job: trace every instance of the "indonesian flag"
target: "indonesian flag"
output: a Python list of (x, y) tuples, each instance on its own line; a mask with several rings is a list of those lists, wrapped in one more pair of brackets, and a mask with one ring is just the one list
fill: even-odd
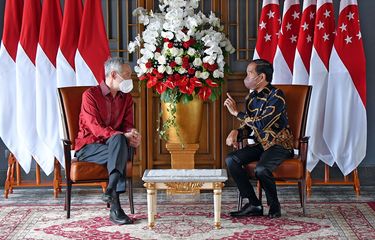
[(0, 51), (0, 101), (0, 136), (7, 147), (15, 156), (17, 160), (25, 170), (29, 171), (31, 159), (31, 155), (23, 143), (19, 134), (18, 136), (17, 125), (17, 114), (16, 110), (17, 106), (16, 101), (17, 101), (16, 94), (17, 87), (16, 86), (16, 62), (17, 47), (19, 40), (22, 20), (23, 0), (14, 0), (12, 1), (7, 1), (5, 5), (3, 34)]
[(64, 7), (64, 16), (61, 29), (60, 46), (57, 55), (56, 63), (57, 67), (57, 87), (76, 86), (76, 80), (75, 65), (74, 60), (78, 45), (80, 30), (82, 14), (83, 10), (82, 1), (72, 0), (65, 0)]
[(85, 1), (79, 40), (78, 46), (78, 50), (75, 57), (77, 80), (77, 85), (89, 86), (96, 85), (104, 80), (104, 62), (110, 57), (109, 46), (102, 13), (101, 1)]
[(293, 71), (293, 84), (297, 84), (308, 85), (309, 81), (309, 74), (311, 54), (313, 43), (314, 30), (316, 11), (316, 0), (305, 0), (303, 4), (303, 9), (300, 26), (298, 39), (297, 44), (297, 49), (295, 55)]
[(285, 0), (284, 5), (283, 16), (280, 34), (279, 36), (277, 48), (273, 64), (274, 65), (273, 84), (288, 84), (292, 83), (293, 66), (298, 37), (299, 32), (300, 20), (300, 7), (299, 0)]
[(253, 59), (260, 59), (258, 58), (264, 59), (272, 63), (275, 55), (278, 39), (280, 28), (280, 15), (279, 0), (263, 0), (263, 4), (261, 13), (260, 22), (258, 26), (258, 36), (256, 44), (256, 48), (254, 54)]
[[(37, 133), (36, 122), (36, 89), (35, 76), (36, 72), (35, 65), (36, 52), (38, 43), (41, 9), (40, 0), (25, 0), (24, 3), (21, 32), (17, 51), (16, 62), (17, 115), (17, 127), (18, 133), (22, 138), (24, 144), (37, 162), (42, 166), (43, 166), (46, 161), (51, 161), (52, 153), (39, 137)], [(31, 160), (27, 159), (25, 160), (19, 159), (20, 164), (27, 173), (30, 169)]]
[[(59, 132), (59, 111), (56, 90), (57, 92), (56, 69), (56, 57), (59, 44), (62, 19), (62, 15), (60, 5), (60, 0), (51, 0), (43, 2), (39, 39), (39, 43), (37, 48), (36, 63), (36, 115), (37, 131), (39, 136), (49, 148), (55, 157), (61, 162), (63, 158), (63, 148)], [(54, 156), (48, 156), (51, 158), (39, 163), (42, 168), (47, 175), (53, 171), (54, 163)]]
[(366, 67), (365, 56), (360, 29), (358, 5), (356, 0), (341, 0), (338, 24), (337, 33), (329, 63), (330, 69), (327, 93), (326, 110), (324, 130), (324, 137), (336, 163), (344, 175), (351, 173), (360, 163), (364, 158), (366, 154), (367, 128), (366, 113)]
[(325, 104), (327, 95), (327, 91), (329, 64), (329, 59), (332, 49), (335, 33), (334, 35), (335, 27), (333, 5), (332, 0), (318, 0), (315, 24), (314, 39), (313, 47), (310, 65), (310, 71), (309, 84), (312, 85), (312, 92), (309, 109), (306, 131), (306, 135), (310, 136), (307, 163), (307, 169), (311, 172), (316, 165), (321, 160), (332, 167), (334, 161), (326, 143), (323, 138), (324, 116), (327, 112), (325, 109)]

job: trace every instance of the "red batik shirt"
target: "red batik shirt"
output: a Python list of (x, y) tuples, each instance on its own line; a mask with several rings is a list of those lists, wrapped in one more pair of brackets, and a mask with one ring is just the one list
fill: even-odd
[(118, 92), (114, 98), (104, 80), (103, 80), (98, 86), (92, 87), (84, 92), (82, 98), (81, 112), (79, 118), (79, 130), (78, 135), (75, 141), (75, 151), (79, 150), (87, 144), (98, 143), (103, 143), (112, 136), (116, 134), (121, 134), (130, 131), (133, 127), (133, 102), (131, 94), (118, 91)]

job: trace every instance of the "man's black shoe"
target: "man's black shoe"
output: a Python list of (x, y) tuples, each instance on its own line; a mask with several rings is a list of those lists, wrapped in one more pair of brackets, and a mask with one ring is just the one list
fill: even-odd
[(111, 191), (107, 189), (105, 192), (106, 193), (103, 193), (102, 197), (102, 201), (104, 201), (106, 203), (111, 203), (113, 200), (113, 198), (111, 194), (112, 191)]
[(278, 206), (271, 206), (269, 211), (268, 216), (270, 218), (277, 218), (281, 217), (281, 210), (280, 205), (276, 205)]
[(252, 205), (249, 203), (248, 203), (243, 206), (240, 211), (230, 212), (230, 214), (232, 217), (236, 217), (253, 216), (262, 216), (263, 214), (263, 207), (262, 205), (256, 206)]
[(114, 223), (120, 225), (128, 224), (132, 224), (133, 222), (133, 220), (128, 217), (124, 212), (123, 209), (119, 208), (121, 209), (116, 209), (110, 210), (110, 220)]

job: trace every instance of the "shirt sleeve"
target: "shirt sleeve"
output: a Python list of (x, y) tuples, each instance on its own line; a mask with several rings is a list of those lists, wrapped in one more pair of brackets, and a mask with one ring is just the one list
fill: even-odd
[(134, 124), (133, 117), (134, 119), (133, 112), (133, 100), (130, 94), (127, 97), (125, 104), (125, 110), (123, 126), (123, 131), (125, 132), (129, 132), (133, 127), (134, 129)]
[(95, 137), (100, 138), (107, 139), (116, 134), (123, 134), (121, 133), (123, 132), (114, 130), (112, 127), (103, 127), (105, 126), (100, 117), (98, 108), (97, 107), (94, 97), (90, 92), (85, 92), (83, 95), (82, 99), (81, 114), (81, 119), (85, 120), (85, 125), (88, 127), (91, 132)]
[(279, 90), (277, 90), (267, 101), (264, 109), (259, 115), (252, 117), (250, 117), (246, 114), (238, 116), (242, 118), (238, 118), (243, 121), (244, 125), (250, 126), (251, 128), (255, 128), (259, 130), (263, 130), (266, 129), (275, 122), (279, 119), (282, 113), (285, 109), (285, 101), (283, 93)]

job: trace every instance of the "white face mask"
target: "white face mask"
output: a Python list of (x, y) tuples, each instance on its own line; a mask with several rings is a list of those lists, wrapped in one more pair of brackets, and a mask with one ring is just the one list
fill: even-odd
[(133, 83), (132, 79), (124, 79), (118, 74), (117, 74), (120, 79), (122, 79), (122, 80), (119, 85), (119, 90), (124, 93), (128, 93), (132, 91), (133, 87)]

